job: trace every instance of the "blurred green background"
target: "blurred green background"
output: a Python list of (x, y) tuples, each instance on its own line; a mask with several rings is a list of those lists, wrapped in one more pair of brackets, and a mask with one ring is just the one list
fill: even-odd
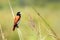
[[(40, 15), (43, 17), (47, 22), (49, 24), (56, 34), (58, 38), (60, 38), (60, 0), (10, 0), (11, 5), (14, 12), (14, 15), (16, 15), (17, 12), (20, 11), (21, 12), (21, 15), (22, 17), (21, 17), (21, 20), (19, 24), (19, 28), (21, 30), (21, 33), (22, 33), (22, 40), (43, 40), (42, 38), (46, 36), (47, 36), (44, 40), (57, 40), (57, 38), (54, 38), (53, 36), (49, 36), (48, 32), (47, 32), (47, 29), (50, 30), (49, 33), (51, 31), (50, 29), (49, 26), (47, 26), (47, 24), (44, 22), (44, 20), (41, 19), (41, 17), (37, 15), (36, 11), (39, 12)], [(7, 39), (7, 40), (19, 40), (19, 36), (18, 36), (17, 30), (14, 31), (13, 33), (12, 28), (13, 28), (13, 17), (11, 11), (8, 0), (0, 0), (0, 24), (2, 28), (2, 30), (4, 34), (5, 39)], [(1, 30), (0, 30), (0, 40), (4, 40), (2, 38)], [(36, 9), (36, 11), (33, 8), (35, 8)], [(34, 7), (32, 8), (32, 7)], [(53, 33), (52, 34), (53, 34)]]

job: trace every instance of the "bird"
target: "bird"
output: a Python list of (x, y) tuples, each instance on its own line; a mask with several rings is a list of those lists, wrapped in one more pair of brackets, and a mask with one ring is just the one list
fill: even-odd
[(18, 29), (18, 23), (21, 18), (21, 16), (20, 12), (17, 12), (17, 13), (14, 19), (13, 31), (14, 31), (17, 26)]

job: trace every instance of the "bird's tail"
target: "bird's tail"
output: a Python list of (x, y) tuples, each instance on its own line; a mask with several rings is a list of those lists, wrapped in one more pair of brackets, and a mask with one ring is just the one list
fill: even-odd
[(13, 27), (13, 32), (17, 26), (18, 29), (18, 24), (15, 24)]

